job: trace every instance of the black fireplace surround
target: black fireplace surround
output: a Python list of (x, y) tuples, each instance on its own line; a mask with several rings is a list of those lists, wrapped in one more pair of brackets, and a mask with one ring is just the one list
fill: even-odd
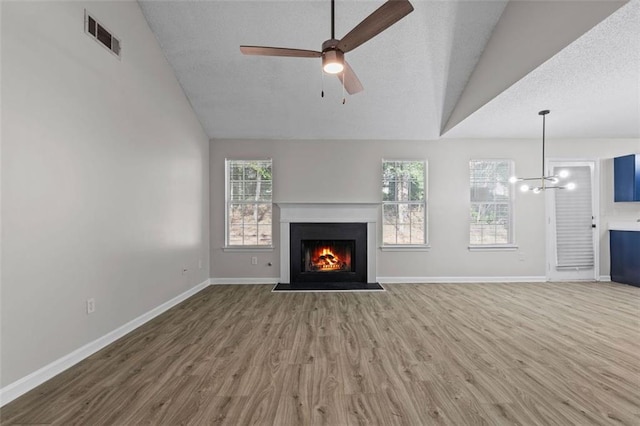
[[(367, 223), (290, 223), (290, 284), (301, 283), (367, 283)], [(333, 251), (326, 251), (321, 253), (321, 248), (326, 247), (333, 247)], [(321, 254), (322, 263), (317, 258)]]

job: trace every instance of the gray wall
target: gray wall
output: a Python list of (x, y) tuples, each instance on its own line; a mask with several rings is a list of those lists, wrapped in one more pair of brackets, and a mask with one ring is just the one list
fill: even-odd
[[(519, 250), (506, 252), (469, 252), (468, 246), (469, 183), (468, 161), (473, 158), (507, 158), (515, 160), (517, 174), (521, 176), (538, 176), (540, 172), (540, 140), (441, 140), (432, 141), (366, 141), (212, 140), (210, 152), (211, 182), (211, 277), (220, 279), (261, 278), (273, 280), (279, 278), (279, 219), (276, 207), (274, 221), (274, 251), (266, 253), (246, 253), (224, 252), (224, 158), (273, 158), (274, 176), (274, 202), (381, 202), (381, 159), (426, 159), (428, 163), (428, 213), (430, 252), (399, 252), (379, 251), (378, 256), (378, 276), (399, 278), (466, 277), (544, 277), (545, 253), (544, 196), (517, 193), (515, 207), (516, 240)], [(640, 204), (612, 203), (612, 157), (640, 151), (640, 141), (636, 139), (618, 140), (554, 140), (550, 138), (547, 145), (547, 158), (596, 158), (600, 164), (601, 220), (600, 234), (601, 246), (601, 275), (609, 275), (607, 222), (614, 219), (640, 217)], [(258, 256), (258, 265), (251, 266), (251, 256)]]
[[(3, 387), (96, 339), (208, 279), (209, 259), (208, 140), (164, 57), (136, 2), (2, 2), (2, 149), (1, 370)], [(83, 32), (84, 6), (122, 40), (122, 60), (117, 59)], [(96, 298), (96, 312), (87, 316), (85, 303), (88, 298)]]

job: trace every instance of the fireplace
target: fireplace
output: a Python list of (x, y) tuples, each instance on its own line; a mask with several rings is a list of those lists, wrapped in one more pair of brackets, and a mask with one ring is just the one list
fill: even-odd
[(328, 282), (352, 282), (367, 283), (367, 223), (290, 223), (290, 271), (291, 283)]
[[(280, 284), (292, 284), (303, 277), (317, 276), (320, 283), (328, 279), (335, 279), (341, 275), (348, 275), (348, 279), (355, 279), (353, 274), (360, 274), (359, 280), (372, 284), (377, 281), (376, 263), (377, 247), (377, 221), (380, 215), (380, 203), (316, 203), (308, 202), (296, 203), (281, 202), (277, 203), (280, 212)], [(355, 241), (353, 251), (351, 255), (351, 268), (350, 272), (342, 271), (306, 271), (302, 268), (303, 263), (302, 240), (313, 241)], [(299, 226), (322, 225), (326, 224), (335, 225), (348, 225), (355, 224), (364, 225), (364, 231), (359, 232), (360, 237), (346, 236), (342, 231), (339, 235), (328, 234), (324, 231), (302, 238), (298, 235), (293, 238), (291, 234)], [(352, 281), (352, 286), (356, 286), (357, 282)], [(309, 287), (313, 282), (306, 281)]]

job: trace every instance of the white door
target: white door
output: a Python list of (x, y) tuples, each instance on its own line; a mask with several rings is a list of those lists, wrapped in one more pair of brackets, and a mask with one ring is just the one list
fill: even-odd
[(599, 276), (599, 243), (596, 212), (598, 212), (597, 169), (595, 161), (548, 161), (548, 174), (557, 175), (565, 169), (570, 175), (557, 185), (570, 182), (575, 183), (575, 189), (558, 189), (546, 191), (547, 221), (547, 279), (553, 281), (597, 280)]

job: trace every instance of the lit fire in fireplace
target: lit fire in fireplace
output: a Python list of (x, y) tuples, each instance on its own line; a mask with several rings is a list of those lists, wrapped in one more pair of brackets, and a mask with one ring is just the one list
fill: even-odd
[(317, 271), (327, 271), (348, 270), (350, 267), (349, 262), (342, 258), (330, 247), (329, 246), (316, 248), (311, 256), (312, 268)]
[(330, 248), (323, 248), (319, 251), (320, 253), (317, 259), (314, 263), (322, 269), (340, 269), (342, 263), (338, 257), (332, 252)]

